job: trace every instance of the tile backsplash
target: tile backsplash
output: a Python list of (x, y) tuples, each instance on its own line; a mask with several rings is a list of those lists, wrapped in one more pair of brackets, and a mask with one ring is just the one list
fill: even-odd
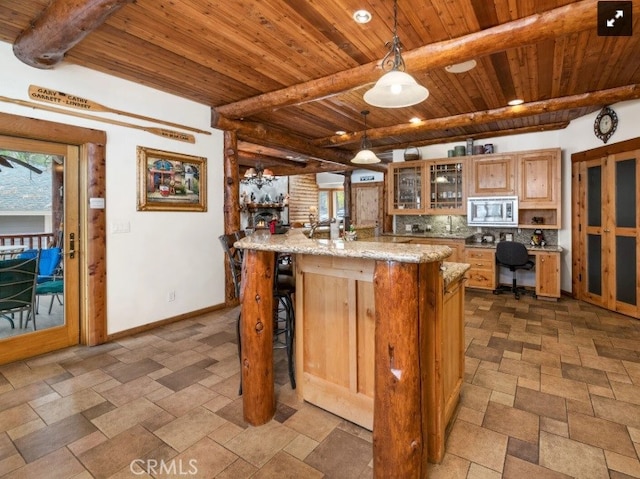
[[(523, 228), (519, 230), (516, 228), (504, 228), (496, 227), (492, 228), (480, 227), (471, 227), (467, 226), (467, 217), (463, 215), (396, 215), (395, 217), (397, 234), (404, 234), (410, 231), (416, 233), (446, 234), (451, 233), (457, 236), (466, 236), (492, 234), (496, 240), (501, 239), (505, 233), (512, 233), (514, 241), (522, 242), (526, 244), (530, 242), (535, 229)], [(548, 230), (542, 229), (546, 243), (550, 245), (558, 245), (558, 230)]]

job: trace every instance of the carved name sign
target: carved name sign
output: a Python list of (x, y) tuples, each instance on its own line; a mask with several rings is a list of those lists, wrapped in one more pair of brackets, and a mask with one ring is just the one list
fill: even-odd
[[(28, 91), (31, 98), (39, 101), (61, 105), (76, 109), (89, 111), (110, 113), (162, 124), (172, 127), (183, 129), (203, 134), (211, 135), (210, 131), (203, 130), (180, 124), (156, 118), (146, 116), (109, 107), (95, 101), (49, 88), (34, 85), (30, 85)], [(192, 138), (193, 135), (180, 132), (176, 132), (176, 134), (171, 136), (163, 135), (169, 138), (176, 139)]]
[(87, 99), (80, 97), (66, 94), (62, 92), (54, 90), (51, 90), (39, 87), (30, 87), (29, 92), (30, 97), (34, 99), (51, 103), (65, 105), (70, 107), (82, 109), (86, 110), (103, 111), (103, 109), (98, 109), (94, 103)]

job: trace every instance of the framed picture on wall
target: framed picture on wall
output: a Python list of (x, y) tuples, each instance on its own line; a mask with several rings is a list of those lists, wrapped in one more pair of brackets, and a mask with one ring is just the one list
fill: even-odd
[(186, 155), (178, 153), (169, 152), (138, 146), (137, 151), (138, 197), (137, 211), (195, 211), (202, 212), (207, 210), (206, 185), (206, 158)]

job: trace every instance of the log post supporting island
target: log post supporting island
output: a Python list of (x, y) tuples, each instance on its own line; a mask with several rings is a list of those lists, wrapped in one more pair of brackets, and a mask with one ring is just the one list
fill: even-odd
[(427, 477), (427, 462), (440, 462), (444, 453), (445, 429), (456, 407), (464, 373), (463, 277), (469, 265), (442, 261), (452, 253), (449, 247), (385, 242), (312, 240), (293, 230), (286, 235), (276, 235), (266, 238), (246, 237), (235, 244), (244, 251), (241, 303), (241, 365), (244, 419), (255, 427), (267, 423), (276, 414), (273, 375), (273, 334), (272, 289), (276, 253), (293, 254), (296, 274), (296, 329), (295, 350), (297, 393), (300, 398), (373, 431), (374, 478), (423, 479)]

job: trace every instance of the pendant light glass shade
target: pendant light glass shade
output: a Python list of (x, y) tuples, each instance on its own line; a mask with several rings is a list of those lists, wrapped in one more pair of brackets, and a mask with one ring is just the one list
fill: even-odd
[(359, 164), (372, 164), (381, 162), (380, 158), (377, 157), (374, 152), (370, 150), (371, 145), (367, 137), (366, 128), (366, 117), (370, 112), (366, 110), (361, 112), (364, 118), (364, 131), (361, 143), (361, 149), (351, 161), (352, 163)]
[(352, 163), (357, 164), (372, 164), (381, 162), (380, 158), (377, 157), (373, 151), (366, 149), (364, 149), (359, 151), (356, 155), (351, 161)]
[(384, 74), (376, 83), (374, 87), (366, 92), (363, 97), (366, 102), (371, 105), (384, 108), (399, 108), (414, 105), (423, 101), (430, 95), (428, 89), (418, 84), (412, 76), (404, 72), (396, 70), (392, 70)]
[(412, 76), (405, 72), (405, 64), (401, 54), (402, 45), (397, 34), (397, 0), (394, 0), (394, 16), (393, 37), (392, 41), (387, 43), (389, 50), (381, 62), (382, 68), (386, 73), (377, 81), (373, 88), (367, 91), (363, 97), (364, 101), (371, 105), (384, 108), (397, 108), (410, 106), (424, 101), (429, 95), (428, 89), (419, 84)]

